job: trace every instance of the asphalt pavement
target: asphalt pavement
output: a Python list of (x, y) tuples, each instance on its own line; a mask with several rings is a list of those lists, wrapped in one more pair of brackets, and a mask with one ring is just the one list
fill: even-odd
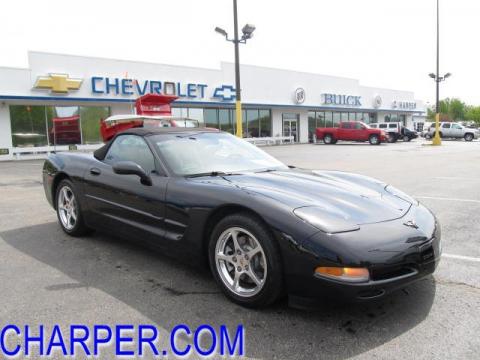
[[(442, 147), (425, 146), (421, 139), (409, 143), (386, 144), (379, 146), (357, 143), (285, 145), (263, 148), (286, 164), (313, 169), (332, 169), (356, 172), (381, 179), (416, 197), (436, 213), (442, 225), (443, 258), (435, 274), (380, 301), (353, 305), (325, 304), (314, 310), (306, 311), (289, 308), (285, 300), (264, 310), (249, 310), (233, 304), (222, 295), (208, 272), (176, 261), (133, 243), (98, 233), (81, 238), (71, 238), (61, 231), (54, 212), (46, 202), (41, 182), (42, 161), (0, 162), (0, 327), (10, 324), (53, 327), (56, 323), (67, 329), (72, 324), (154, 324), (160, 328), (163, 341), (167, 344), (169, 331), (177, 324), (184, 323), (193, 328), (206, 323), (218, 328), (222, 324), (235, 328), (239, 323), (245, 326), (246, 359), (478, 359), (480, 347), (480, 226), (480, 142), (445, 141)], [(57, 352), (52, 358), (62, 358)]]

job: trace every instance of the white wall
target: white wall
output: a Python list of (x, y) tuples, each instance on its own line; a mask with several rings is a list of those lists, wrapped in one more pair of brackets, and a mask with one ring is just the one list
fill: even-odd
[(12, 146), (11, 128), (9, 106), (0, 101), (0, 148), (9, 148), (9, 155), (0, 155), (0, 160), (7, 160), (12, 158), (11, 150)]

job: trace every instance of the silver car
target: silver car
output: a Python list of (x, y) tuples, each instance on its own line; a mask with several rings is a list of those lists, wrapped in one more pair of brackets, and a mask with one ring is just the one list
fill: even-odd
[[(458, 123), (450, 122), (441, 122), (439, 125), (439, 129), (440, 137), (445, 138), (463, 138), (467, 141), (471, 141), (478, 138), (480, 134), (478, 129), (468, 128)], [(429, 138), (433, 137), (435, 132), (435, 124), (433, 123), (429, 130), (428, 135)]]

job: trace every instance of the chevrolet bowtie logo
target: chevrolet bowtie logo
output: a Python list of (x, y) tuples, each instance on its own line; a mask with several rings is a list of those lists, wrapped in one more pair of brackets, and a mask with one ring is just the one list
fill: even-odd
[(71, 78), (66, 74), (51, 74), (48, 76), (38, 77), (34, 87), (38, 89), (50, 89), (54, 93), (67, 93), (71, 90), (77, 90), (81, 87), (82, 79), (77, 79)]

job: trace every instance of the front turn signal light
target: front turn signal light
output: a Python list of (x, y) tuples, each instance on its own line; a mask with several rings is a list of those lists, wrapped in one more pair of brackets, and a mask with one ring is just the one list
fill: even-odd
[(369, 272), (367, 268), (361, 268), (339, 267), (317, 267), (315, 270), (315, 275), (328, 278), (335, 279), (342, 281), (355, 282), (367, 282), (369, 279)]

